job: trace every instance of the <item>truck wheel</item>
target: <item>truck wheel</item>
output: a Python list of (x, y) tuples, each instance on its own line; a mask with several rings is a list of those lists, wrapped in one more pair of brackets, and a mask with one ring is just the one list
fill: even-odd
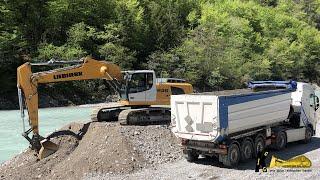
[(279, 132), (278, 132), (276, 137), (275, 144), (275, 149), (280, 150), (284, 148), (285, 148), (285, 147), (287, 143), (287, 138), (285, 132), (281, 131)]
[(311, 141), (312, 135), (313, 133), (311, 128), (309, 127), (307, 127), (306, 130), (305, 134), (305, 138), (303, 142), (306, 143), (312, 142)]
[(254, 157), (257, 157), (259, 152), (259, 151), (263, 151), (265, 148), (265, 140), (263, 136), (261, 134), (259, 137), (258, 135), (255, 139), (254, 148)]
[(238, 164), (241, 157), (240, 151), (238, 145), (236, 143), (232, 143), (229, 147), (228, 149), (228, 153), (226, 158), (223, 162), (224, 165), (229, 167), (236, 166)]
[(189, 162), (193, 162), (198, 159), (199, 155), (196, 153), (190, 150), (188, 150), (186, 156), (187, 161)]
[(244, 161), (252, 158), (254, 149), (253, 150), (253, 145), (251, 140), (250, 138), (246, 138), (242, 143), (241, 148), (241, 160)]

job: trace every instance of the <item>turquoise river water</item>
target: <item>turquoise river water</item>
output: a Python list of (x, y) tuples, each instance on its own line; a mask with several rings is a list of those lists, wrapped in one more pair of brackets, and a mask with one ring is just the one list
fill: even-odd
[[(20, 116), (20, 110), (10, 110), (8, 111), (0, 111), (0, 164), (5, 161), (11, 158), (21, 152), (27, 148), (29, 144), (27, 140), (21, 135), (23, 130), (22, 126), (22, 122)], [(39, 110), (39, 118), (40, 134), (44, 136), (51, 132), (52, 132), (73, 121), (78, 122), (87, 122), (90, 118), (90, 114), (93, 108), (87, 107), (61, 107), (59, 108), (44, 108)], [(26, 116), (25, 121), (26, 129), (29, 129), (29, 125)], [(27, 114), (27, 112), (24, 113)]]

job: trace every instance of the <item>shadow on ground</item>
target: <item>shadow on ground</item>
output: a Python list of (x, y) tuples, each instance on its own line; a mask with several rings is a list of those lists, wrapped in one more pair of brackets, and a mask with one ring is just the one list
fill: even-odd
[(80, 130), (76, 133), (71, 130), (62, 130), (56, 131), (52, 133), (48, 136), (46, 137), (47, 139), (54, 138), (61, 136), (72, 136), (78, 139), (79, 140), (83, 139), (82, 138), (86, 133), (91, 123), (92, 122), (87, 122), (89, 123), (84, 124)]
[[(267, 166), (269, 166), (271, 159), (272, 155), (273, 155), (278, 158), (285, 160), (292, 158), (296, 156), (302, 155), (309, 152), (320, 148), (320, 138), (318, 137), (313, 137), (311, 142), (307, 144), (305, 144), (301, 142), (296, 142), (288, 143), (287, 147), (285, 149), (278, 151), (270, 149), (266, 151), (270, 152), (266, 161)], [(223, 165), (223, 164), (219, 162), (217, 158), (198, 158), (200, 159), (194, 162), (194, 163), (206, 165), (209, 165), (224, 168), (228, 168)], [(256, 161), (255, 159), (252, 159), (246, 162), (240, 162), (238, 166), (231, 169), (246, 170), (254, 170)]]

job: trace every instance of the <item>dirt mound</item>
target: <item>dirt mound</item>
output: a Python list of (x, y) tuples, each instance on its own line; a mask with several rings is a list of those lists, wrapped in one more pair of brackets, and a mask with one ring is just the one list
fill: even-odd
[[(34, 151), (29, 149), (10, 160), (4, 163), (0, 167), (0, 179), (32, 179), (45, 177), (51, 179), (79, 179), (83, 177), (98, 174), (126, 174), (134, 172), (143, 168), (148, 167), (165, 162), (173, 161), (181, 157), (181, 152), (175, 138), (166, 126), (121, 126), (117, 123), (107, 123), (96, 122), (88, 124), (83, 124), (73, 123), (63, 128), (57, 134), (69, 134), (66, 136), (60, 136), (52, 138), (52, 141), (59, 144), (59, 150), (52, 155), (39, 161), (35, 155)], [(76, 135), (82, 129), (85, 133), (80, 141)]]
[(132, 143), (134, 147), (145, 160), (146, 158), (148, 165), (155, 165), (173, 161), (177, 159), (181, 158), (181, 149), (178, 145), (178, 139), (171, 132), (168, 126), (125, 126), (121, 128), (121, 132), (126, 138), (126, 139)]

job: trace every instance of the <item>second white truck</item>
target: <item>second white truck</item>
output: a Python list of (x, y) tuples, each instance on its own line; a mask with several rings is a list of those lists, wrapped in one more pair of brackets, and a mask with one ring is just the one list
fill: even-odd
[(310, 85), (306, 83), (285, 82), (271, 81), (260, 81), (249, 84), (251, 88), (234, 90), (220, 91), (215, 92), (183, 95), (175, 95), (171, 97), (171, 116), (172, 130), (175, 135), (180, 138), (183, 149), (188, 161), (193, 161), (201, 155), (218, 157), (219, 161), (228, 166), (236, 166), (240, 160), (246, 160), (251, 158), (257, 156), (258, 152), (269, 146), (278, 149), (283, 149), (287, 143), (301, 140), (306, 143), (311, 141), (311, 137), (315, 134), (317, 118), (316, 112), (319, 107), (319, 99), (315, 94), (314, 88)]

